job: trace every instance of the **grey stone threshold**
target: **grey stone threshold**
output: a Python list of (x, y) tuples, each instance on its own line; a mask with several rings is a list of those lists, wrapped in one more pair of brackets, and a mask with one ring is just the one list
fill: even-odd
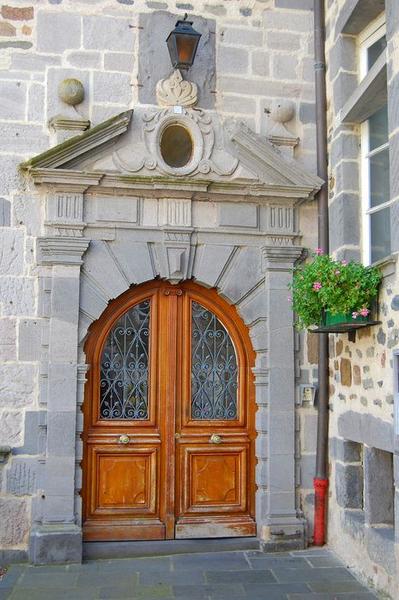
[(176, 554), (250, 550), (259, 549), (259, 540), (255, 537), (250, 537), (246, 538), (199, 539), (181, 540), (141, 541), (117, 542), (83, 542), (83, 560), (87, 560), (111, 558), (128, 558), (171, 555)]

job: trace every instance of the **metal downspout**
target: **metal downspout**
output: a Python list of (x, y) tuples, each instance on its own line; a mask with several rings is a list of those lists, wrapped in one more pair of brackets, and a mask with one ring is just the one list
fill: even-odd
[[(317, 166), (318, 176), (325, 182), (317, 195), (318, 203), (318, 234), (319, 246), (325, 253), (329, 253), (328, 179), (327, 136), (327, 119), (325, 45), (325, 21), (324, 0), (314, 0), (314, 24), (316, 123), (317, 157)], [(328, 443), (329, 421), (329, 342), (327, 333), (319, 334), (318, 381), (318, 410), (317, 433), (316, 468), (314, 481), (315, 501), (314, 530), (314, 544), (319, 546), (325, 544), (326, 534), (326, 517), (328, 482)]]

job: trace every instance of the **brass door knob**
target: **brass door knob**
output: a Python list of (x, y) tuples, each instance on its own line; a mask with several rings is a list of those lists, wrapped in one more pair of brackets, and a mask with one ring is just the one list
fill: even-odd
[(126, 434), (121, 434), (118, 441), (121, 444), (128, 444), (130, 440), (129, 436)]
[(222, 439), (220, 435), (213, 433), (210, 437), (209, 442), (215, 444), (220, 444), (222, 441)]
[(174, 436), (176, 440), (177, 440), (181, 438), (181, 434), (179, 433), (175, 433), (175, 436)]

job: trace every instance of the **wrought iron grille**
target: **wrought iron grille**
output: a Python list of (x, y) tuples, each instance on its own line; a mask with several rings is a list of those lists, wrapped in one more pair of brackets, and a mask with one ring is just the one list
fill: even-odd
[(101, 358), (100, 387), (100, 419), (108, 419), (145, 420), (149, 418), (148, 409), (148, 387), (149, 353), (150, 301), (145, 300), (126, 312), (117, 322), (108, 335)]
[(237, 403), (238, 371), (236, 353), (230, 336), (223, 325), (213, 313), (196, 302), (192, 302), (192, 355), (191, 384), (192, 390), (191, 411), (193, 420), (237, 420)]

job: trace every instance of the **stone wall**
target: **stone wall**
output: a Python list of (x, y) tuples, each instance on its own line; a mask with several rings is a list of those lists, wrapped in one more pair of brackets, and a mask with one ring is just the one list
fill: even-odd
[[(25, 556), (31, 520), (40, 516), (37, 506), (41, 496), (46, 438), (46, 391), (49, 335), (47, 319), (50, 267), (43, 267), (38, 278), (36, 238), (44, 232), (44, 200), (18, 169), (19, 163), (57, 143), (57, 135), (47, 127), (49, 120), (67, 111), (96, 125), (109, 117), (151, 100), (145, 93), (157, 81), (146, 81), (152, 64), (140, 59), (146, 53), (163, 56), (164, 74), (158, 64), (157, 77), (169, 75), (165, 41), (153, 30), (149, 36), (143, 27), (151, 25), (151, 16), (156, 13), (162, 21), (167, 11), (171, 22), (186, 11), (194, 16), (194, 24), (204, 28), (210, 60), (215, 66), (215, 74), (196, 67), (187, 75), (200, 83), (204, 105), (215, 108), (224, 118), (232, 116), (245, 121), (258, 133), (265, 135), (271, 130), (270, 111), (274, 99), (289, 98), (295, 103), (295, 116), (285, 127), (301, 140), (295, 150), (295, 158), (315, 173), (315, 143), (312, 17), (310, 0), (297, 0), (294, 10), (289, 0), (228, 1), (212, 0), (185, 2), (129, 0), (39, 0), (30, 4), (21, 0), (15, 0), (10, 4), (0, 4), (0, 120), (1, 136), (0, 161), (0, 289), (0, 445), (9, 444), (13, 454), (0, 468), (0, 521), (8, 526), (0, 528), (0, 546), (12, 558)], [(302, 486), (310, 489), (314, 450), (315, 409), (307, 406), (298, 410), (297, 430), (301, 422), (309, 435), (302, 435), (302, 449), (298, 446), (298, 487), (302, 476)], [(85, 89), (85, 99), (74, 112), (59, 100), (56, 89), (66, 76), (81, 79)], [(302, 207), (299, 226), (304, 233), (303, 245), (315, 247), (314, 204)], [(297, 365), (298, 382), (314, 382), (314, 348), (303, 354), (304, 369)], [(311, 507), (311, 494), (297, 490), (306, 513)]]
[[(397, 163), (399, 156), (397, 148), (398, 124), (398, 62), (399, 18), (397, 2), (386, 0), (387, 40), (387, 70), (391, 179), (391, 223), (392, 255), (380, 264), (384, 276), (378, 301), (377, 319), (381, 321), (379, 325), (359, 331), (354, 342), (348, 340), (348, 335), (330, 335), (330, 444), (331, 468), (328, 540), (332, 547), (353, 567), (379, 589), (395, 597), (398, 584), (398, 527), (393, 518), (387, 522), (373, 521), (371, 508), (375, 502), (382, 504), (388, 496), (392, 506), (394, 479), (399, 486), (394, 425), (394, 395), (397, 390), (394, 371), (395, 352), (399, 347), (398, 313), (399, 289), (397, 258), (398, 243), (397, 210)], [(327, 18), (327, 73), (330, 173), (330, 233), (331, 249), (339, 259), (361, 259), (362, 252), (360, 134), (360, 122), (341, 122), (343, 108), (357, 88), (359, 81), (358, 34), (384, 10), (384, 2), (341, 0), (326, 2)], [(371, 485), (380, 472), (386, 477), (389, 493), (383, 484), (376, 488)], [(371, 453), (382, 453), (381, 462), (369, 462)], [(399, 496), (396, 490), (396, 511)]]

